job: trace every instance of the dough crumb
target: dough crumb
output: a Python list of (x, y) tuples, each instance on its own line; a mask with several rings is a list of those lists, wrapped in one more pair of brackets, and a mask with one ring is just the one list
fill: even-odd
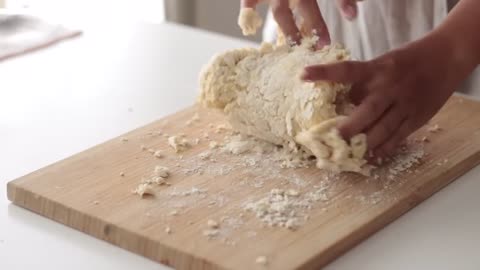
[(213, 229), (217, 229), (219, 228), (219, 224), (215, 221), (210, 219), (210, 220), (207, 221), (207, 224), (209, 228)]
[(257, 30), (261, 27), (263, 23), (263, 19), (260, 16), (256, 11), (255, 9), (251, 8), (242, 8), (239, 15), (238, 20), (238, 24), (241, 29), (244, 36), (247, 36), (256, 34)]
[(172, 233), (172, 229), (168, 226), (165, 228), (165, 232), (168, 234), (171, 234)]
[(168, 143), (175, 151), (177, 153), (184, 151), (191, 146), (187, 139), (179, 137), (180, 136), (170, 136), (168, 139)]
[(287, 195), (293, 197), (297, 197), (301, 194), (296, 190), (290, 189), (287, 191)]
[(217, 126), (215, 130), (215, 133), (221, 133), (229, 129), (228, 128), (225, 124), (221, 124)]
[(195, 113), (192, 117), (191, 119), (187, 120), (185, 124), (187, 125), (185, 126), (189, 126), (196, 122), (198, 122), (200, 119), (200, 117), (198, 113)]
[(160, 150), (158, 150), (153, 153), (154, 157), (158, 158), (162, 158), (163, 156), (162, 151)]
[(209, 144), (209, 148), (211, 149), (215, 149), (219, 147), (219, 146), (218, 142), (214, 141), (211, 141)]
[(142, 144), (140, 147), (142, 151), (148, 150), (147, 149), (147, 147), (146, 146)]
[(100, 203), (98, 202), (100, 201), (97, 200), (93, 201), (94, 206), (95, 205), (98, 205)]
[(129, 139), (125, 137), (121, 137), (121, 141), (123, 142), (127, 142), (128, 140)]
[(435, 124), (435, 125), (428, 128), (428, 131), (432, 133), (436, 133), (442, 131), (442, 128), (437, 124)]
[(205, 151), (201, 153), (200, 152), (199, 156), (201, 160), (205, 160), (209, 159), (212, 155), (212, 152), (208, 151)]
[(255, 261), (256, 264), (265, 265), (269, 264), (268, 263), (268, 260), (266, 256), (258, 256)]
[(208, 229), (203, 231), (203, 235), (208, 237), (209, 238), (213, 238), (219, 235), (219, 230), (217, 229)]
[(122, 177), (126, 176), (125, 175), (125, 173), (124, 172), (120, 172), (119, 176), (120, 175)]
[(160, 177), (165, 178), (169, 177), (170, 173), (170, 171), (168, 167), (162, 166), (155, 166), (154, 171), (154, 176), (156, 176)]
[(154, 192), (152, 187), (150, 183), (142, 183), (137, 186), (137, 187), (133, 192), (133, 193), (138, 195), (143, 198), (146, 195), (154, 195)]

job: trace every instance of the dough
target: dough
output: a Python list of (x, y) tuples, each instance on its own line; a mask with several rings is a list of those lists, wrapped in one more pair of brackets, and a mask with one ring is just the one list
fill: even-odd
[(254, 9), (250, 8), (243, 8), (240, 10), (240, 14), (238, 18), (238, 24), (242, 30), (243, 35), (247, 36), (248, 35), (252, 35), (256, 34), (257, 30), (262, 26), (263, 22), (262, 18), (260, 16)]
[(332, 82), (305, 82), (300, 79), (300, 74), (307, 65), (330, 63), (349, 59), (349, 53), (338, 45), (325, 47), (316, 51), (312, 49), (317, 39), (313, 37), (304, 39), (301, 45), (292, 47), (285, 45), (274, 46), (264, 42), (259, 49), (245, 48), (228, 51), (215, 56), (202, 71), (200, 77), (201, 93), (199, 99), (203, 106), (223, 110), (233, 128), (238, 132), (256, 137), (291, 150), (291, 153), (305, 152), (316, 157), (318, 168), (339, 172), (348, 171), (368, 174), (370, 169), (364, 158), (366, 150), (366, 137), (363, 133), (353, 137), (349, 143), (343, 140), (335, 127), (338, 122), (350, 112), (353, 106), (346, 97), (351, 86)]

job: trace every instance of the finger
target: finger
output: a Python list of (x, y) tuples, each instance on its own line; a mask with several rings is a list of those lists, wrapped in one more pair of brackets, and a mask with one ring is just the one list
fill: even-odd
[(258, 4), (260, 0), (242, 0), (241, 3), (241, 7), (244, 8), (251, 8), (255, 9), (257, 4)]
[(348, 20), (352, 20), (356, 18), (358, 14), (358, 10), (356, 0), (337, 0), (336, 2), (339, 9), (343, 16), (347, 18)]
[(364, 99), (368, 94), (368, 91), (364, 84), (360, 83), (357, 83), (353, 84), (349, 92), (348, 93), (350, 100), (354, 105), (358, 106)]
[(304, 26), (315, 35), (319, 37), (319, 40), (317, 44), (317, 47), (321, 48), (331, 43), (330, 36), (325, 22), (322, 15), (319, 7), (316, 0), (299, 0), (297, 6), (299, 13), (304, 19)]
[(348, 139), (357, 134), (361, 133), (378, 120), (390, 106), (392, 104), (392, 100), (387, 96), (377, 94), (367, 96), (363, 102), (358, 106), (348, 118), (339, 124), (338, 128), (340, 133), (343, 137)]
[(304, 70), (301, 76), (302, 79), (308, 81), (316, 81), (323, 80), (344, 83), (353, 83), (362, 81), (366, 80), (369, 76), (370, 72), (370, 68), (369, 62), (351, 61), (344, 61), (331, 64), (321, 65), (307, 66)]
[(400, 144), (414, 131), (414, 129), (411, 122), (409, 118), (408, 118), (404, 120), (400, 126), (390, 138), (382, 144), (374, 151), (376, 156), (377, 155), (382, 157), (386, 157), (391, 155), (395, 153), (395, 151)]
[(389, 140), (396, 132), (403, 122), (407, 117), (407, 113), (398, 106), (394, 105), (389, 108), (381, 118), (376, 122), (373, 125), (366, 133), (367, 137), (367, 145), (370, 150), (375, 149), (380, 145)]
[(292, 11), (289, 6), (289, 0), (274, 0), (271, 5), (272, 11), (275, 19), (285, 35), (287, 39), (297, 44), (300, 44), (301, 36), (300, 32), (296, 24)]

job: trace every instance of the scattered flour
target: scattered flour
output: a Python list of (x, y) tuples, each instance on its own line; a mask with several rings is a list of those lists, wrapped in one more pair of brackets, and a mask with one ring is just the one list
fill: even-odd
[(244, 209), (253, 213), (263, 222), (272, 227), (284, 227), (293, 230), (297, 229), (301, 224), (301, 220), (303, 220), (305, 216), (305, 210), (312, 209), (312, 204), (311, 200), (302, 198), (300, 197), (298, 192), (293, 190), (287, 192), (281, 189), (272, 189), (268, 195), (255, 202), (247, 203)]

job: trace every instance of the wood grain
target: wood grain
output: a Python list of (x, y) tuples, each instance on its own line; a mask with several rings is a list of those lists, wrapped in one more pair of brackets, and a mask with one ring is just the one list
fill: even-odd
[[(380, 179), (366, 178), (351, 174), (344, 174), (333, 180), (324, 172), (314, 169), (282, 169), (267, 157), (255, 167), (245, 165), (243, 156), (221, 156), (215, 162), (201, 160), (198, 154), (208, 149), (209, 140), (202, 138), (207, 131), (211, 140), (221, 141), (225, 133), (215, 133), (215, 126), (224, 122), (223, 117), (216, 113), (192, 107), (123, 135), (128, 141), (116, 138), (8, 183), (8, 198), (15, 204), (73, 228), (151, 259), (178, 269), (318, 269), (400, 216), (479, 163), (480, 157), (480, 103), (460, 97), (453, 97), (431, 123), (440, 125), (444, 130), (433, 134), (423, 129), (413, 135), (419, 138), (427, 134), (431, 142), (423, 144), (426, 154), (421, 163), (409, 172), (405, 172), (390, 180), (386, 171), (379, 171)], [(292, 231), (282, 228), (264, 226), (254, 215), (243, 210), (245, 203), (263, 197), (273, 188), (294, 188), (304, 194), (314, 190), (325, 183), (328, 200), (314, 204), (312, 209), (307, 211), (308, 219), (298, 230)], [(155, 165), (167, 166), (172, 170), (171, 185), (155, 187), (155, 195), (143, 199), (131, 193), (143, 177), (149, 177)], [(200, 143), (181, 154), (175, 154), (164, 136), (155, 133), (160, 130), (170, 135), (184, 133), (188, 139), (201, 138)], [(220, 236), (210, 239), (203, 235), (209, 218), (220, 222)], [(189, 196), (175, 196), (171, 194), (193, 188), (205, 189), (203, 193)], [(166, 157), (159, 159), (139, 147), (143, 144), (149, 148), (162, 150)], [(254, 263), (257, 256), (266, 256), (269, 263), (265, 266)], [(190, 125), (184, 125), (197, 111), (201, 120)], [(165, 233), (166, 227), (171, 227), (172, 233)]]

